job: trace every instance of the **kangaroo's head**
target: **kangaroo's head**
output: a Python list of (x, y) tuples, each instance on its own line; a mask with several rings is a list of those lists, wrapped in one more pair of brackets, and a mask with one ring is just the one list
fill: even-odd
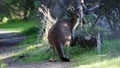
[(80, 11), (81, 13), (79, 5), (76, 3), (75, 4), (71, 6), (70, 4), (70, 6), (68, 10), (69, 10), (69, 12), (73, 17), (78, 18), (80, 17)]
[(80, 10), (79, 9), (75, 9), (72, 14), (73, 18), (77, 18), (76, 19), (80, 18)]
[(80, 21), (81, 27), (88, 22), (87, 21), (85, 18), (85, 15), (88, 13), (92, 13), (90, 12), (95, 11), (93, 10), (99, 7), (100, 0), (96, 0), (94, 6), (90, 7), (88, 7), (84, 4), (84, 0), (75, 0), (75, 1), (71, 3), (70, 7), (69, 7), (72, 12), (71, 13), (73, 18)]
[(81, 2), (80, 1), (76, 1), (72, 3), (69, 8), (71, 16), (77, 21), (78, 19), (81, 24), (81, 20), (83, 16), (83, 11), (82, 7), (83, 9)]

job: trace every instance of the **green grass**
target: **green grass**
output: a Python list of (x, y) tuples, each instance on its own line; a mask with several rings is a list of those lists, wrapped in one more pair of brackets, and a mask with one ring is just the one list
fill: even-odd
[(0, 63), (0, 68), (4, 68), (8, 66), (7, 64), (3, 63), (1, 65)]
[(118, 58), (108, 59), (110, 60), (105, 60), (100, 62), (92, 63), (84, 65), (80, 65), (77, 67), (75, 68), (119, 68), (120, 66), (120, 62), (119, 64), (120, 60), (120, 57), (116, 57)]
[[(71, 61), (74, 62), (70, 64), (74, 67), (82, 68), (80, 67), (90, 68), (88, 67), (92, 68), (96, 68), (100, 64), (101, 67), (106, 68), (108, 65), (108, 68), (110, 63), (112, 67), (113, 66), (114, 66), (118, 67), (119, 63), (118, 63), (120, 60), (120, 56), (119, 58), (120, 54), (119, 51), (120, 48), (118, 44), (120, 44), (119, 40), (120, 42), (119, 38), (118, 40), (111, 40), (113, 41), (104, 40), (104, 43), (102, 47), (102, 51), (100, 55), (98, 55), (97, 50), (96, 48), (90, 49), (84, 49), (80, 47), (70, 47)], [(38, 47), (35, 43), (35, 45), (28, 46), (25, 51), (23, 50), (24, 51), (16, 56), (19, 57), (19, 56), (24, 54), (25, 55), (29, 55), (19, 60), (19, 62), (37, 62), (42, 61), (49, 60), (49, 59), (52, 55), (51, 56), (51, 51), (47, 52), (47, 53), (45, 52), (49, 46), (41, 43), (40, 47), (39, 45)], [(116, 62), (116, 64), (113, 63)], [(58, 57), (57, 55), (56, 57)], [(116, 49), (117, 48), (119, 49)]]
[[(97, 52), (96, 48), (89, 51), (88, 50), (86, 51), (82, 50), (85, 52), (80, 51), (79, 55), (73, 55), (73, 59), (74, 63), (72, 63), (73, 66), (79, 68), (99, 68), (97, 67), (104, 68), (109, 68), (111, 66), (115, 66), (111, 68), (118, 68), (118, 67), (120, 64), (120, 63), (118, 63), (120, 60), (120, 56), (119, 58), (120, 54), (120, 50), (118, 49), (120, 49), (119, 45), (120, 43), (120, 39), (117, 40), (113, 40), (109, 41), (108, 40), (104, 40), (104, 44), (102, 46), (102, 51), (100, 55), (97, 54)], [(115, 61), (116, 64), (114, 64)], [(112, 65), (109, 65), (110, 64)]]
[(1, 61), (0, 59), (0, 68), (4, 68), (8, 66), (7, 64), (3, 63), (2, 59)]
[[(33, 21), (27, 21), (13, 20), (15, 21), (10, 21), (7, 23), (0, 24), (0, 29), (13, 30), (20, 32), (22, 34), (27, 36), (26, 40), (19, 44), (22, 49), (17, 53), (13, 55), (16, 59), (17, 61), (15, 62), (37, 62), (47, 60), (52, 56), (51, 53), (51, 49), (50, 51), (46, 53), (45, 51), (49, 48), (49, 43), (48, 45), (47, 37), (44, 37), (42, 42), (40, 44), (36, 44), (38, 32), (39, 31), (38, 24), (37, 22)], [(120, 45), (119, 47), (120, 43), (120, 39), (116, 39), (116, 40), (107, 41), (109, 40), (103, 40), (103, 42), (101, 54), (98, 55), (97, 50), (96, 48), (90, 49), (84, 49), (78, 46), (76, 47), (70, 47), (71, 63), (69, 64), (76, 68), (99, 68), (97, 67), (104, 68), (110, 68), (108, 67), (114, 68), (118, 68), (120, 64), (119, 61), (120, 63)], [(22, 58), (18, 58), (21, 56), (24, 55), (24, 57)]]
[(25, 42), (24, 40), (21, 44), (20, 42), (20, 45), (28, 44), (31, 44), (36, 41), (38, 33), (39, 29), (40, 31), (39, 26), (39, 22), (37, 21), (32, 20), (28, 21), (20, 20), (11, 20), (6, 23), (1, 23), (0, 26), (0, 30), (5, 30), (14, 32), (18, 32), (23, 35), (27, 36)]
[[(27, 52), (23, 54), (27, 54), (29, 56), (23, 57), (25, 58), (18, 60), (21, 62), (36, 62), (40, 61), (47, 60), (51, 57), (51, 52), (48, 52), (46, 55), (46, 51), (45, 53), (46, 48), (44, 48), (41, 46), (42, 47), (38, 47), (30, 50), (25, 51)], [(42, 50), (42, 48), (43, 48), (43, 49)]]
[(8, 21), (7, 23), (1, 23), (0, 25), (0, 29), (11, 30), (20, 32), (25, 30), (29, 30), (27, 29), (34, 27), (38, 27), (39, 23), (37, 21), (33, 21), (29, 20), (31, 21), (18, 20), (10, 20), (12, 21)]
[[(22, 50), (12, 56), (17, 57), (15, 58), (19, 61), (16, 62), (36, 62), (40, 61), (47, 60), (52, 56), (51, 53), (53, 52), (50, 51), (46, 53), (46, 50), (49, 49), (48, 43), (46, 39), (46, 37), (42, 39), (45, 40), (46, 40), (46, 42), (42, 41), (43, 42), (38, 44), (34, 43), (34, 41), (36, 42), (38, 40), (34, 39), (34, 40), (33, 42), (33, 39), (31, 41), (30, 38), (34, 38), (36, 37), (28, 37), (28, 40), (27, 38), (26, 42), (27, 43), (29, 43), (24, 46), (20, 46), (20, 47), (24, 47)], [(26, 56), (21, 59), (18, 58), (21, 56), (24, 55)], [(25, 42), (24, 40), (24, 42), (20, 43), (23, 44), (25, 43)], [(33, 43), (31, 43), (32, 41)]]
[(11, 31), (15, 32), (13, 31), (18, 32), (21, 34), (26, 36), (26, 39), (19, 44), (18, 43), (19, 46), (18, 47), (22, 48), (22, 51), (19, 52), (12, 56), (16, 58), (18, 58), (15, 56), (18, 56), (22, 54), (24, 53), (22, 52), (26, 52), (27, 54), (27, 48), (29, 48), (29, 46), (34, 46), (32, 45), (36, 44), (38, 33), (39, 29), (40, 31), (39, 26), (39, 22), (37, 21), (32, 20), (34, 21), (29, 20), (31, 21), (17, 20), (10, 20), (12, 21), (8, 21), (7, 23), (1, 23), (0, 25), (0, 29), (3, 30)]

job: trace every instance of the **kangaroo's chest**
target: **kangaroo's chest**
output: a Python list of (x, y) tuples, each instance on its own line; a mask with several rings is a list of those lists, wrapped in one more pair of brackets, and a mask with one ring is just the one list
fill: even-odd
[(80, 19), (78, 18), (76, 23), (73, 27), (72, 31), (74, 32), (76, 28), (79, 24), (80, 23)]

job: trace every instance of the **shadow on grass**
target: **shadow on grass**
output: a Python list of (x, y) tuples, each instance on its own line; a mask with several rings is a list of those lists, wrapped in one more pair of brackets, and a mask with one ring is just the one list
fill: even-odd
[(47, 47), (40, 45), (35, 44), (31, 45), (26, 44), (28, 45), (23, 47), (25, 48), (22, 47), (22, 49), (19, 49), (19, 51), (12, 55), (8, 57), (3, 59), (5, 62), (6, 63), (10, 65), (10, 64), (17, 63), (25, 63), (32, 62), (36, 62), (44, 60), (48, 60), (50, 58), (51, 54), (50, 52), (46, 53), (46, 51), (48, 47)]

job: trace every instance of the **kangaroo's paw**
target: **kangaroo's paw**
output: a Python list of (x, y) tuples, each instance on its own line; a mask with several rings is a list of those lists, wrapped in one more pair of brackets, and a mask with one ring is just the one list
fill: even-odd
[(70, 62), (70, 59), (66, 58), (61, 58), (61, 61), (64, 62)]

